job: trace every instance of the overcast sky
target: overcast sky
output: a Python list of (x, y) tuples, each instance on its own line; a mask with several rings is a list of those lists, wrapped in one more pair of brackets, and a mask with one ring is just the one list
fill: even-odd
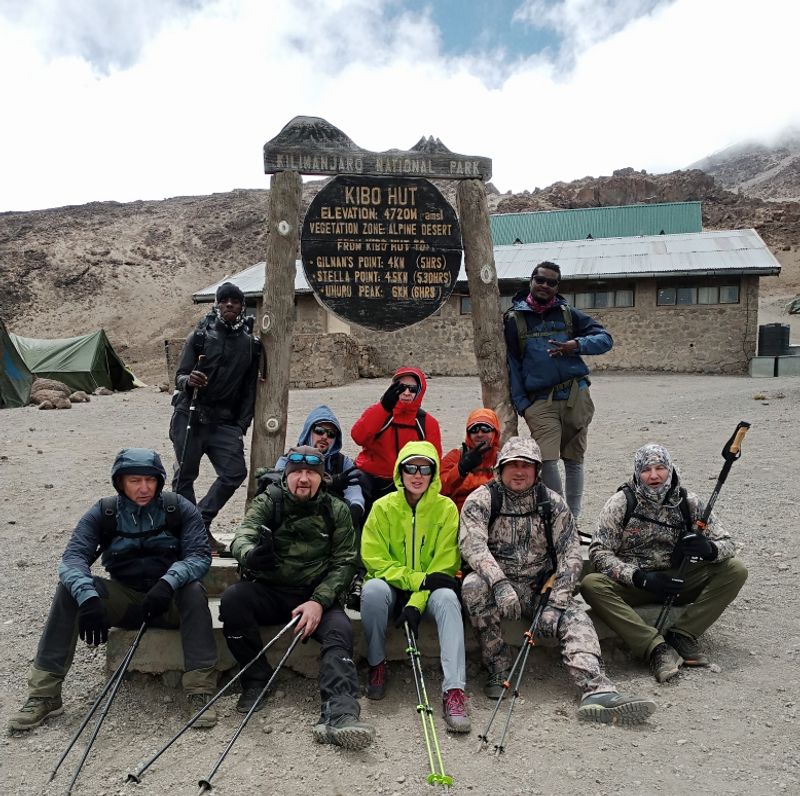
[(454, 152), (491, 157), (497, 189), (519, 191), (630, 166), (656, 173), (681, 168), (719, 149), (752, 138), (767, 139), (789, 126), (800, 124), (797, 41), (800, 6), (789, 0), (119, 0), (0, 0), (0, 71), (3, 76), (0, 163), (0, 211), (25, 210), (107, 200), (128, 201), (269, 187), (262, 165), (262, 146), (296, 115), (323, 116), (367, 150), (408, 149), (423, 135), (436, 135)]

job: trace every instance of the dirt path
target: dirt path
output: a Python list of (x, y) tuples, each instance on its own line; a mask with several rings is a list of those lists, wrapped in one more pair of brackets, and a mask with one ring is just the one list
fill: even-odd
[[(720, 449), (739, 419), (752, 421), (744, 452), (718, 502), (718, 512), (739, 543), (751, 576), (740, 596), (708, 634), (704, 643), (720, 671), (691, 671), (662, 686), (612, 643), (604, 646), (609, 672), (623, 690), (654, 697), (659, 709), (648, 725), (634, 730), (580, 725), (575, 718), (576, 694), (553, 652), (535, 650), (502, 759), (475, 752), (491, 706), (480, 694), (484, 673), (470, 660), (468, 684), (474, 731), (467, 737), (447, 736), (436, 712), (444, 759), (458, 793), (501, 794), (800, 793), (800, 668), (799, 522), (796, 510), (800, 379), (600, 374), (592, 386), (597, 413), (592, 429), (582, 527), (591, 528), (604, 502), (630, 471), (633, 451), (647, 440), (668, 445), (689, 488), (707, 497), (722, 463)], [(170, 396), (147, 389), (105, 398), (61, 412), (41, 412), (33, 408), (0, 411), (0, 544), (5, 552), (0, 583), (0, 723), (24, 700), (26, 676), (54, 589), (57, 562), (75, 521), (97, 497), (110, 492), (109, 473), (112, 457), (124, 445), (153, 446), (172, 461), (167, 436)], [(378, 728), (377, 744), (360, 754), (314, 744), (309, 729), (319, 709), (316, 683), (287, 672), (276, 695), (243, 735), (214, 781), (214, 793), (359, 794), (429, 794), (435, 792), (425, 781), (426, 765), (408, 667), (395, 664), (387, 698), (379, 704), (363, 700), (363, 716)], [(237, 724), (232, 698), (225, 699), (220, 723), (211, 732), (190, 732), (147, 776), (141, 786), (125, 785), (125, 774), (180, 726), (180, 693), (142, 675), (125, 684), (75, 794), (194, 794)], [(80, 649), (65, 688), (65, 714), (28, 734), (0, 737), (0, 794), (41, 794), (48, 773), (104, 679), (104, 653)], [(363, 381), (346, 387), (291, 393), (289, 440), (293, 441), (308, 410), (322, 401), (332, 406), (348, 430), (364, 406), (379, 398), (384, 381)], [(480, 403), (476, 379), (432, 379), (424, 406), (440, 420), (446, 450), (460, 443), (466, 413)], [(220, 530), (232, 531), (242, 514), (244, 489), (229, 504), (219, 522)], [(440, 677), (435, 660), (425, 666), (430, 694), (437, 695)], [(47, 793), (63, 793), (72, 762)]]

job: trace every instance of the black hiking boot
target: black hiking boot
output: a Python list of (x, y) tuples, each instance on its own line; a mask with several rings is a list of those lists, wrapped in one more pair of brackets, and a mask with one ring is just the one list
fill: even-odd
[(236, 708), (237, 712), (246, 714), (255, 705), (254, 713), (262, 710), (265, 706), (266, 699), (270, 691), (264, 694), (263, 698), (259, 698), (264, 685), (244, 686), (242, 692), (237, 702)]
[(322, 716), (311, 732), (317, 743), (326, 744), (334, 744), (349, 750), (362, 750), (373, 742), (376, 733), (372, 726), (358, 720), (354, 715), (343, 715), (325, 723)]
[(710, 662), (708, 658), (701, 648), (698, 642), (690, 636), (673, 631), (668, 631), (665, 635), (665, 640), (678, 654), (682, 658), (685, 665), (691, 667), (705, 667), (709, 666)]
[(656, 680), (660, 683), (666, 682), (676, 675), (683, 660), (676, 650), (666, 643), (661, 643), (652, 650), (649, 661), (650, 669)]
[(506, 683), (510, 674), (508, 670), (490, 673), (488, 678), (484, 687), (484, 693), (486, 697), (492, 700), (499, 699), (505, 690), (504, 682)]

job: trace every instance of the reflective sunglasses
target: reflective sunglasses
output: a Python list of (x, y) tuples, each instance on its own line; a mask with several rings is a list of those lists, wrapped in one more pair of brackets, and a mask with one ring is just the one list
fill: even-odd
[(312, 432), (317, 435), (322, 436), (326, 436), (330, 439), (335, 439), (337, 436), (337, 431), (329, 429), (319, 426), (316, 427), (312, 428)]
[(532, 276), (532, 281), (539, 285), (546, 285), (552, 288), (556, 288), (559, 284), (559, 279), (552, 279), (544, 277), (538, 275)]
[(482, 432), (485, 433), (490, 433), (495, 431), (494, 427), (488, 424), (484, 423), (475, 423), (467, 429), (468, 433), (471, 434)]
[(402, 472), (411, 475), (413, 475), (419, 472), (422, 476), (430, 476), (433, 472), (433, 465), (428, 464), (424, 464), (402, 463), (401, 468)]
[(399, 392), (407, 391), (414, 395), (419, 392), (419, 385), (415, 384), (409, 384), (397, 382), (399, 385)]
[(295, 453), (291, 453), (287, 455), (287, 461), (295, 463), (306, 463), (313, 466), (319, 466), (323, 461), (322, 457), (318, 455)]

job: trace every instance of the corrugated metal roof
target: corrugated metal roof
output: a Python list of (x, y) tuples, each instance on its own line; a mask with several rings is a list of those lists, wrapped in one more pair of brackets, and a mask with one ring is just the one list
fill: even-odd
[[(494, 247), (494, 256), (499, 280), (527, 281), (534, 266), (545, 260), (559, 263), (563, 279), (627, 279), (661, 275), (679, 276), (688, 275), (777, 275), (782, 267), (754, 229), (649, 236), (609, 238), (598, 240), (562, 241)], [(213, 301), (216, 289), (223, 281), (232, 281), (240, 287), (248, 298), (260, 297), (263, 291), (265, 262), (260, 262), (240, 273), (226, 278), (195, 293), (192, 299), (198, 303)], [(301, 261), (296, 260), (295, 292), (310, 292)], [(457, 281), (466, 283), (466, 273), (462, 264)]]
[(582, 240), (591, 235), (593, 239), (665, 234), (697, 233), (702, 231), (701, 202), (668, 203), (584, 208), (564, 210), (491, 215), (490, 220), (493, 243), (497, 246), (513, 244), (518, 240), (523, 244), (551, 241)]

